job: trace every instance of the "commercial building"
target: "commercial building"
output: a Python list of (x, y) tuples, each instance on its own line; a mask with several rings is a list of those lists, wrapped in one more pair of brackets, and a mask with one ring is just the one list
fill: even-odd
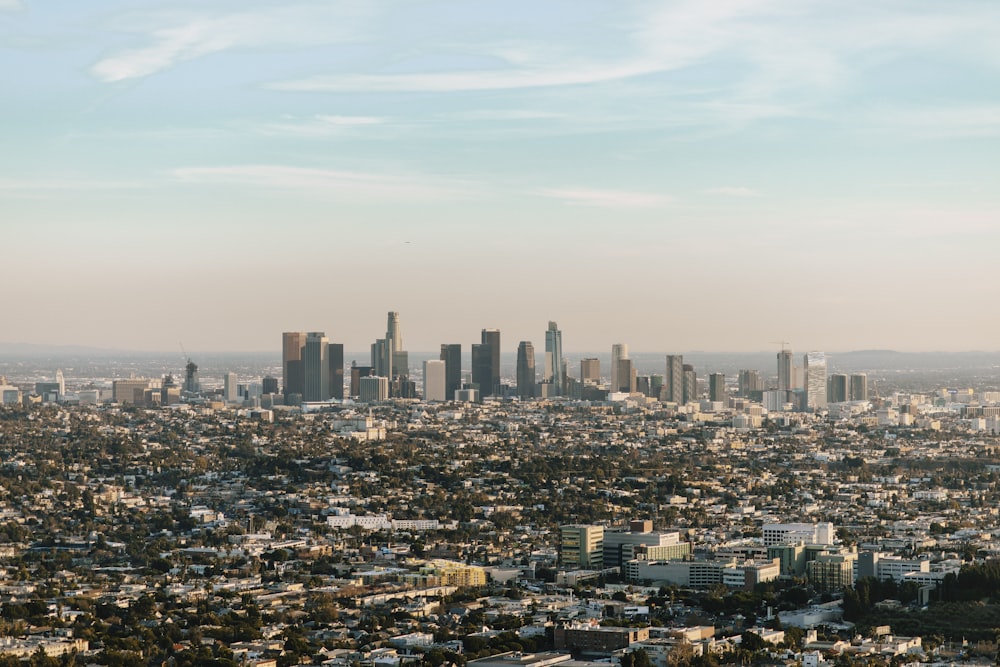
[(560, 526), (559, 561), (565, 568), (599, 569), (603, 566), (603, 540), (604, 530), (602, 526), (578, 524)]
[(446, 362), (439, 360), (425, 360), (423, 363), (423, 397), (425, 401), (444, 401), (448, 400), (446, 389), (447, 388), (446, 377)]
[(529, 399), (533, 397), (535, 392), (536, 375), (535, 368), (535, 355), (533, 344), (529, 341), (521, 341), (518, 346), (516, 372), (516, 385), (518, 398)]

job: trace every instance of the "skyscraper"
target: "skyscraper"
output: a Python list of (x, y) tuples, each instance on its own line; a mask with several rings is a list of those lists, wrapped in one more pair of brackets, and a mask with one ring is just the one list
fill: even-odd
[(483, 329), (481, 333), (481, 343), (490, 347), (490, 374), (487, 388), (480, 387), (483, 396), (498, 395), (501, 393), (500, 379), (500, 363), (501, 341), (499, 329)]
[(803, 355), (805, 378), (806, 401), (805, 405), (808, 410), (819, 410), (827, 407), (827, 363), (823, 352), (814, 351)]
[[(764, 390), (764, 384), (758, 370), (740, 370), (738, 377), (738, 390), (741, 397), (752, 397)], [(755, 396), (759, 400), (759, 396)]]
[(441, 344), (440, 360), (445, 361), (446, 387), (446, 392), (447, 400), (454, 400), (455, 392), (461, 388), (461, 365), (462, 361), (460, 344)]
[(371, 346), (371, 367), (375, 376), (387, 378), (392, 375), (392, 359), (391, 346), (385, 338), (376, 340)]
[(344, 399), (344, 348), (343, 344), (333, 343), (328, 343), (328, 350), (329, 373), (330, 383), (329, 394), (332, 399)]
[(545, 337), (545, 365), (543, 375), (543, 381), (550, 384), (550, 395), (554, 396), (563, 395), (563, 380), (565, 372), (563, 364), (561, 331), (555, 321), (549, 321)]
[(693, 366), (689, 364), (683, 364), (683, 398), (682, 403), (685, 404), (693, 401), (698, 400), (698, 395), (697, 376)]
[(850, 390), (849, 379), (846, 374), (831, 374), (828, 380), (828, 401), (831, 403), (841, 403), (849, 400), (849, 394)]
[(610, 392), (629, 392), (632, 390), (631, 385), (631, 365), (627, 371), (623, 368), (623, 361), (628, 360), (628, 348), (627, 344), (621, 343), (612, 345), (611, 365)]
[(423, 362), (423, 397), (425, 401), (443, 401), (448, 400), (446, 393), (446, 362), (441, 360), (427, 360)]
[(664, 397), (666, 401), (680, 404), (684, 404), (684, 391), (685, 383), (683, 355), (666, 355), (666, 371), (664, 377)]
[(323, 332), (308, 332), (302, 354), (302, 362), (304, 374), (304, 389), (302, 397), (302, 401), (326, 401), (331, 397), (330, 390), (330, 364), (328, 356), (328, 340)]
[(306, 339), (306, 332), (284, 332), (282, 336), (283, 345), (282, 362), (282, 381), (283, 391), (286, 401), (293, 395), (301, 397), (304, 392), (304, 373), (302, 363), (302, 353)]
[(850, 400), (855, 401), (868, 401), (868, 390), (867, 375), (863, 373), (859, 373), (850, 375)]
[(228, 403), (235, 403), (239, 401), (238, 388), (238, 382), (236, 373), (232, 372), (227, 372), (224, 376), (224, 401)]
[(373, 370), (371, 366), (357, 366), (356, 362), (352, 362), (350, 374), (350, 381), (349, 394), (352, 398), (360, 395), (360, 378), (372, 376), (372, 372)]
[(521, 341), (518, 346), (516, 371), (517, 393), (519, 397), (523, 399), (532, 398), (534, 395), (536, 376), (535, 367), (535, 355), (533, 345), (530, 341)]
[(476, 387), (480, 398), (486, 395), (483, 388), (492, 386), (492, 352), (490, 344), (472, 344), (471, 353), (472, 375), (472, 382)]
[(723, 402), (726, 400), (725, 375), (721, 373), (713, 373), (709, 375), (709, 400), (713, 402)]
[[(194, 394), (200, 392), (200, 384), (198, 376), (198, 367), (194, 362), (189, 359), (185, 369), (185, 379), (183, 389), (185, 392)], [(278, 393), (276, 389), (274, 393)]]
[(581, 367), (581, 382), (585, 383), (589, 381), (596, 383), (600, 381), (600, 362), (598, 358), (585, 358), (580, 361)]
[(790, 391), (795, 388), (794, 381), (793, 358), (793, 354), (791, 350), (782, 349), (777, 355), (778, 391)]

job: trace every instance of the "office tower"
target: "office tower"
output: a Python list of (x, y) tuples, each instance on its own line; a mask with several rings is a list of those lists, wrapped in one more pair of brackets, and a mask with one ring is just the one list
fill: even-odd
[(471, 352), (472, 374), (472, 382), (477, 390), (480, 398), (492, 393), (484, 390), (484, 387), (490, 387), (492, 384), (492, 350), (490, 344), (473, 344)]
[(726, 398), (725, 379), (725, 375), (721, 373), (713, 373), (709, 375), (709, 400), (713, 402), (725, 402)]
[(849, 377), (845, 374), (833, 374), (829, 376), (828, 387), (828, 401), (831, 403), (841, 403), (849, 400)]
[(236, 372), (227, 372), (224, 376), (224, 391), (223, 398), (226, 403), (234, 403), (239, 402), (238, 384)]
[(562, 565), (570, 569), (601, 569), (603, 561), (603, 542), (604, 530), (603, 526), (574, 524), (560, 526), (559, 560)]
[(55, 381), (60, 399), (65, 395), (65, 384), (64, 375), (62, 369), (57, 369), (55, 376)]
[(329, 343), (327, 353), (329, 368), (329, 377), (330, 381), (329, 396), (335, 399), (342, 400), (344, 397), (344, 348), (343, 344), (333, 343)]
[(282, 337), (283, 342), (282, 363), (282, 383), (284, 395), (287, 403), (290, 396), (295, 395), (301, 396), (304, 392), (304, 372), (302, 364), (302, 353), (306, 340), (306, 332), (283, 332)]
[(383, 401), (389, 399), (389, 378), (378, 376), (368, 376), (360, 378), (359, 385), (359, 400), (362, 402), (370, 402)]
[(371, 346), (371, 366), (374, 375), (381, 377), (389, 377), (392, 373), (392, 357), (391, 348), (386, 339), (377, 339)]
[(551, 384), (549, 396), (558, 396), (563, 394), (563, 379), (565, 375), (565, 370), (562, 352), (562, 337), (556, 321), (549, 321), (545, 337), (545, 365), (543, 375), (543, 382)]
[(850, 375), (850, 400), (855, 401), (868, 401), (868, 390), (867, 375), (863, 373)]
[(697, 377), (693, 365), (687, 364), (683, 364), (683, 386), (682, 403), (686, 404), (692, 401), (698, 400), (698, 396)]
[(386, 339), (390, 344), (390, 348), (392, 352), (398, 352), (403, 350), (402, 338), (401, 335), (399, 313), (395, 311), (389, 311), (387, 317), (387, 328)]
[(806, 395), (805, 406), (807, 410), (819, 410), (827, 407), (827, 369), (825, 353), (814, 351), (803, 355), (805, 379), (805, 387)]
[(631, 359), (625, 358), (619, 360), (618, 372), (620, 385), (616, 390), (625, 393), (632, 393), (636, 391), (636, 380), (637, 374)]
[(455, 392), (461, 389), (461, 375), (462, 371), (461, 364), (461, 344), (441, 344), (440, 359), (445, 362), (446, 385), (446, 392), (447, 400), (454, 400)]
[(446, 391), (447, 384), (446, 379), (446, 362), (441, 360), (425, 360), (423, 364), (423, 397), (425, 401), (444, 401), (449, 400)]
[(355, 362), (352, 361), (350, 379), (349, 396), (356, 397), (360, 395), (360, 380), (364, 377), (368, 377), (373, 375), (373, 370), (371, 366), (357, 366)]
[(657, 399), (660, 397), (664, 382), (664, 377), (660, 374), (653, 374), (649, 376), (649, 389), (647, 395), (648, 397)]
[(666, 355), (666, 371), (664, 377), (664, 399), (669, 402), (680, 404), (684, 403), (684, 385), (685, 387), (683, 355)]
[(147, 379), (138, 379), (133, 377), (128, 379), (122, 379), (114, 380), (112, 388), (113, 394), (113, 401), (117, 403), (126, 403), (137, 405), (142, 403), (144, 392), (151, 387), (151, 382)]
[(635, 392), (639, 393), (645, 396), (651, 396), (651, 380), (650, 376), (635, 376)]
[(529, 341), (521, 341), (518, 345), (516, 371), (516, 387), (518, 397), (524, 399), (532, 398), (534, 396), (536, 379), (535, 362), (535, 355), (533, 344)]
[(278, 379), (270, 376), (267, 376), (262, 379), (262, 393), (266, 395), (269, 394), (277, 394), (279, 390), (279, 383)]
[[(184, 392), (195, 394), (200, 392), (200, 384), (198, 374), (198, 367), (194, 362), (189, 359), (185, 368), (185, 379), (183, 387)], [(275, 388), (274, 393), (278, 392), (278, 388)]]
[(621, 343), (612, 345), (611, 365), (610, 391), (615, 392), (623, 391), (627, 392), (631, 391), (630, 386), (630, 378), (626, 377), (626, 373), (622, 368), (622, 361), (628, 359), (628, 348), (627, 344)]
[(791, 391), (795, 388), (793, 362), (793, 354), (791, 350), (782, 349), (777, 355), (778, 390), (783, 391)]
[(499, 329), (483, 329), (481, 333), (481, 344), (490, 346), (490, 377), (487, 387), (480, 387), (483, 396), (496, 395), (500, 395), (501, 391), (500, 378), (500, 363), (501, 341)]
[(747, 398), (755, 396), (764, 390), (764, 384), (758, 370), (740, 370), (738, 377), (738, 390), (741, 397)]
[(328, 354), (328, 340), (323, 332), (308, 332), (302, 354), (302, 361), (304, 377), (304, 390), (302, 396), (302, 401), (324, 401), (330, 399), (330, 372)]
[(591, 382), (598, 383), (600, 380), (600, 362), (598, 358), (586, 358), (581, 360), (580, 364), (581, 380), (582, 383)]

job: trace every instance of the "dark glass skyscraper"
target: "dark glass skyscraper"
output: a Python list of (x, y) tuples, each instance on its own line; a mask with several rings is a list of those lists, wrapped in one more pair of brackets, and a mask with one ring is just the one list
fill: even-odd
[(490, 347), (490, 373), (488, 383), (488, 390), (481, 387), (482, 396), (498, 395), (501, 393), (500, 378), (500, 362), (501, 342), (499, 329), (483, 329), (481, 333), (481, 343)]
[(283, 332), (282, 337), (283, 350), (282, 355), (282, 381), (283, 391), (286, 401), (293, 395), (303, 396), (304, 390), (304, 372), (302, 364), (302, 353), (306, 340), (306, 332)]
[(518, 396), (523, 399), (532, 398), (534, 394), (536, 376), (535, 369), (535, 355), (533, 345), (530, 341), (521, 341), (518, 346), (516, 371), (517, 391)]
[(472, 372), (472, 381), (479, 391), (479, 397), (481, 398), (492, 394), (492, 350), (490, 344), (473, 344), (471, 350)]
[(338, 399), (344, 399), (344, 348), (343, 344), (331, 343), (328, 346), (328, 353), (330, 384), (329, 394), (331, 398)]
[(446, 396), (447, 400), (454, 400), (455, 392), (461, 388), (461, 344), (441, 344), (440, 359), (445, 362), (445, 370)]

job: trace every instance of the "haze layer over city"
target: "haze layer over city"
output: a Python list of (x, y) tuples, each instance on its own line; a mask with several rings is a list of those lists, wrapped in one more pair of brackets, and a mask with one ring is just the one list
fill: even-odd
[(566, 352), (596, 351), (625, 340), (636, 350), (766, 351), (773, 340), (793, 340), (798, 349), (932, 351), (996, 350), (997, 313), (986, 296), (998, 279), (997, 47), (994, 31), (1000, 8), (992, 2), (600, 2), (244, 2), (135, 4), (109, 0), (64, 6), (26, 0), (0, 1), (4, 103), (0, 108), (0, 202), (6, 275), (24, 277), (4, 292), (2, 341), (133, 350), (223, 352), (271, 350), (276, 330), (322, 331), (362, 346), (387, 309), (405, 312), (411, 350), (434, 350), (442, 337), (465, 339), (485, 327), (502, 327), (508, 340), (532, 340), (550, 319), (567, 331)]

